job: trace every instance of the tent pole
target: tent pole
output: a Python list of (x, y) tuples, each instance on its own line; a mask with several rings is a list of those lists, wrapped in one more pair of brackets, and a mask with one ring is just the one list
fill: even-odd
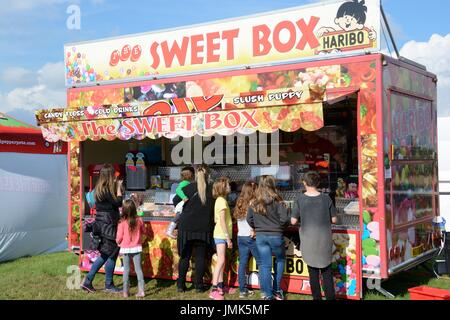
[(397, 58), (401, 58), (400, 57), (399, 51), (393, 36), (391, 29), (387, 20), (387, 18), (384, 11), (383, 6), (380, 6), (381, 11), (383, 20), (386, 26), (389, 36), (394, 48), (395, 52), (397, 56)]

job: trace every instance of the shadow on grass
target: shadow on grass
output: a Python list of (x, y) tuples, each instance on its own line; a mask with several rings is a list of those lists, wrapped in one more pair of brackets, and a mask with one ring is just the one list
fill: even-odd
[[(424, 265), (427, 266), (430, 270), (421, 265), (407, 271), (404, 271), (392, 276), (386, 281), (382, 282), (381, 287), (390, 293), (394, 295), (396, 299), (403, 298), (409, 298), (409, 294), (408, 289), (424, 285), (428, 285), (432, 280), (436, 280), (436, 276), (430, 271), (432, 267), (432, 262), (428, 262)], [(368, 296), (377, 296), (377, 295), (381, 298), (385, 298), (382, 294), (375, 290), (371, 290), (367, 289), (366, 280), (367, 279), (363, 279), (364, 285), (364, 299)]]

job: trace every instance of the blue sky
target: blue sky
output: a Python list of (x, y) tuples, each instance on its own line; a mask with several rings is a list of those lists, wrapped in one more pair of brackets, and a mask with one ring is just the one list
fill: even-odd
[[(171, 0), (169, 6), (167, 1), (71, 0), (0, 0), (0, 99), (2, 103), (0, 111), (4, 111), (31, 122), (33, 109), (45, 105), (56, 105), (64, 103), (63, 54), (63, 44), (68, 43), (169, 28), (247, 15), (308, 4), (315, 0), (243, 0), (209, 1), (193, 0), (189, 1)], [(450, 8), (450, 0), (383, 0), (382, 2), (395, 35), (398, 46), (405, 55), (427, 65), (434, 72), (438, 73), (440, 81), (440, 99), (450, 101), (445, 93), (450, 90), (450, 58), (446, 57), (450, 50), (450, 25), (448, 15)], [(67, 15), (66, 10), (70, 4), (77, 4), (81, 10), (81, 30), (67, 30), (66, 25)], [(440, 102), (440, 112), (450, 114), (450, 106)]]

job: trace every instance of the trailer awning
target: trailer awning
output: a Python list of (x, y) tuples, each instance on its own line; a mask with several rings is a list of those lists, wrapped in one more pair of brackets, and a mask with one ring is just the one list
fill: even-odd
[[(213, 96), (209, 97), (179, 98), (147, 102), (137, 102), (118, 105), (81, 107), (76, 109), (61, 109), (41, 110), (36, 112), (36, 117), (45, 139), (50, 142), (75, 140), (82, 141), (89, 139), (94, 141), (103, 139), (108, 140), (118, 139), (122, 140), (151, 138), (156, 139), (162, 137), (171, 138), (182, 137), (222, 135), (231, 135), (237, 133), (248, 135), (256, 131), (271, 133), (280, 130), (287, 132), (294, 132), (301, 128), (307, 131), (315, 131), (320, 129), (324, 126), (323, 115), (323, 103), (326, 99), (325, 88), (309, 87), (300, 89), (292, 88), (245, 93), (241, 93), (238, 97)], [(338, 96), (350, 94), (348, 90), (344, 92), (332, 92), (330, 96), (335, 100)]]
[(344, 88), (336, 89), (326, 90), (326, 96), (324, 99), (328, 105), (333, 105), (340, 102), (345, 100), (353, 96), (361, 90), (357, 87), (346, 87), (348, 88)]

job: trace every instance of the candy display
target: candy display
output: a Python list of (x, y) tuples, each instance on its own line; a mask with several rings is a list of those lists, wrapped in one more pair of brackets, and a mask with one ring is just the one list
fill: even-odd
[(350, 199), (354, 199), (358, 198), (358, 187), (356, 183), (350, 183), (348, 186), (348, 187), (344, 194), (345, 198)]
[(336, 197), (340, 198), (344, 198), (345, 192), (346, 194), (347, 187), (345, 182), (344, 179), (340, 178), (339, 178), (337, 182), (338, 185), (336, 191)]
[(86, 58), (86, 54), (81, 52), (77, 52), (77, 48), (74, 46), (71, 51), (67, 51), (65, 60), (66, 66), (66, 74), (68, 86), (69, 85), (82, 82), (92, 82), (102, 80), (102, 77), (98, 75), (96, 71), (90, 66), (88, 61)]
[(81, 210), (81, 199), (80, 195), (81, 187), (81, 180), (79, 167), (80, 155), (80, 151), (79, 142), (74, 141), (68, 144), (69, 159), (68, 157), (69, 165), (69, 172), (70, 176), (69, 193), (70, 197), (69, 199), (70, 203), (69, 207), (70, 213), (69, 229), (70, 227), (69, 238), (69, 247), (80, 247), (80, 240), (81, 222), (80, 218)]
[(333, 254), (333, 261), (332, 266), (335, 272), (334, 276), (336, 288), (336, 293), (351, 296), (356, 296), (360, 286), (360, 267), (358, 241), (359, 233), (354, 234), (352, 233), (334, 233), (333, 236), (334, 247)]
[(372, 274), (376, 274), (380, 272), (381, 257), (380, 256), (380, 226), (378, 221), (374, 221), (375, 214), (374, 210), (363, 210), (363, 220), (362, 243), (363, 267), (367, 272), (371, 272)]

